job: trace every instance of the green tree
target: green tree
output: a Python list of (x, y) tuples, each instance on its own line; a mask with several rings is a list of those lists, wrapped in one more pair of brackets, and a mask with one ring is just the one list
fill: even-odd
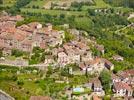
[(11, 53), (12, 56), (18, 57), (23, 56), (24, 52), (21, 51), (17, 49), (13, 49)]
[(28, 4), (33, 0), (17, 0), (16, 3), (16, 5), (14, 5), (18, 8), (24, 7), (24, 6)]
[(20, 12), (20, 8), (24, 7), (25, 6), (31, 2), (33, 0), (17, 0), (15, 4), (13, 4), (15, 5), (11, 7), (8, 11), (9, 12), (12, 14), (15, 14)]
[(111, 75), (108, 71), (104, 70), (105, 71), (102, 71), (100, 75), (100, 79), (102, 83), (104, 89), (106, 93), (109, 93), (111, 88), (110, 86), (111, 80)]
[(64, 76), (68, 76), (69, 74), (69, 67), (64, 67), (66, 68), (62, 68), (61, 71), (61, 75)]
[(68, 42), (74, 39), (74, 35), (70, 33), (66, 32), (65, 33), (65, 42)]
[(88, 14), (92, 16), (95, 16), (95, 11), (92, 9), (88, 9)]

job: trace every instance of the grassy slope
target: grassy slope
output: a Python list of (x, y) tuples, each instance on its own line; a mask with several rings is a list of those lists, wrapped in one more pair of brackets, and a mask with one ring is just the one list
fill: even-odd
[(29, 11), (27, 12), (40, 13), (45, 14), (58, 15), (62, 14), (71, 15), (77, 15), (75, 16), (80, 15), (84, 15), (87, 13), (85, 12), (71, 11), (66, 11), (56, 10), (52, 10), (38, 9), (27, 8), (23, 8), (22, 7), (21, 12), (25, 12)]

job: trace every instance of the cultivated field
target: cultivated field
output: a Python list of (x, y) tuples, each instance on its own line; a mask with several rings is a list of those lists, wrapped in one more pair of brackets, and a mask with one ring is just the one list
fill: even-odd
[(60, 5), (66, 4), (66, 6), (70, 6), (72, 2), (76, 2), (74, 1), (81, 2), (94, 2), (91, 0), (35, 0), (37, 1), (32, 1), (29, 5), (28, 3), (27, 7), (39, 6), (37, 7), (42, 8), (50, 9), (51, 8), (51, 4), (54, 3)]
[(51, 10), (39, 9), (25, 8), (24, 8), (20, 10), (22, 11), (20, 12), (26, 12), (37, 13), (46, 14), (55, 15), (66, 14), (68, 16), (73, 15), (77, 16), (81, 15), (85, 15), (87, 13), (84, 11), (80, 11), (82, 12), (76, 11), (67, 11), (55, 10)]

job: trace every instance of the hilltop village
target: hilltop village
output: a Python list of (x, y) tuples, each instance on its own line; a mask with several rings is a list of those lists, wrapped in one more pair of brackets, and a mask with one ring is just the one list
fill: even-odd
[[(0, 47), (2, 55), (0, 59), (0, 64), (5, 65), (21, 67), (34, 66), (42, 70), (49, 70), (49, 67), (52, 67), (52, 69), (57, 69), (55, 68), (63, 69), (63, 75), (66, 74), (63, 80), (55, 80), (56, 83), (63, 83), (70, 84), (70, 79), (66, 76), (71, 75), (85, 75), (88, 77), (92, 76), (87, 83), (80, 84), (76, 84), (71, 87), (64, 89), (65, 95), (67, 96), (67, 100), (77, 99), (80, 100), (91, 100), (91, 98), (94, 100), (101, 100), (108, 93), (105, 90), (105, 82), (102, 78), (107, 76), (101, 74), (107, 72), (108, 72), (111, 77), (110, 78), (111, 81), (109, 82), (111, 94), (110, 96), (111, 100), (116, 100), (117, 97), (126, 98), (125, 100), (133, 100), (134, 80), (134, 69), (127, 70), (116, 73), (113, 72), (114, 67), (117, 67), (109, 60), (102, 56), (95, 56), (92, 47), (103, 55), (105, 52), (105, 47), (102, 45), (97, 43), (94, 37), (87, 37), (85, 31), (74, 29), (70, 29), (68, 25), (61, 25), (62, 28), (57, 28), (50, 23), (42, 24), (38, 22), (33, 22), (25, 24), (19, 26), (15, 26), (18, 21), (22, 21), (25, 19), (19, 15), (15, 16), (11, 16), (7, 14), (0, 17)], [(53, 97), (35, 96), (31, 96), (30, 100), (37, 100), (40, 98), (49, 98), (45, 100), (53, 100)], [(118, 55), (113, 55), (113, 60), (120, 62), (124, 60), (122, 56)], [(9, 59), (14, 55), (15, 59)]]
[[(107, 69), (111, 70), (115, 67), (114, 66), (111, 62), (106, 59), (99, 57), (94, 57), (90, 48), (89, 44), (91, 44), (98, 50), (103, 54), (105, 50), (104, 51), (104, 46), (98, 44), (94, 41), (82, 36), (83, 33), (84, 35), (84, 31), (80, 31), (75, 29), (68, 29), (66, 34), (64, 30), (57, 30), (53, 29), (53, 25), (49, 23), (47, 23), (43, 28), (43, 25), (38, 22), (32, 22), (26, 25), (25, 24), (20, 26), (16, 27), (16, 23), (17, 21), (21, 21), (24, 19), (20, 16), (18, 15), (16, 16), (5, 16), (1, 17), (0, 30), (1, 34), (0, 35), (0, 46), (2, 50), (4, 56), (7, 56), (12, 55), (12, 51), (15, 49), (19, 51), (26, 52), (32, 54), (34, 47), (38, 47), (42, 49), (47, 53), (43, 62), (44, 66), (48, 66), (50, 64), (55, 64), (61, 67), (63, 67), (68, 64), (72, 64), (76, 63), (79, 65), (80, 69), (84, 71), (87, 69), (90, 71), (98, 72), (102, 71), (104, 67), (109, 68)], [(68, 41), (66, 41), (67, 35), (69, 34), (71, 35), (73, 39)], [(25, 65), (26, 66), (23, 62), (21, 66)], [(100, 65), (100, 69), (96, 69), (99, 67)], [(117, 57), (117, 59), (119, 58), (121, 57)]]

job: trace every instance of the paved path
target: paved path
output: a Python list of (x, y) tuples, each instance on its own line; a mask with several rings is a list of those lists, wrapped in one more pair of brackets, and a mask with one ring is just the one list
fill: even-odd
[(15, 100), (15, 99), (5, 92), (1, 90), (0, 91), (0, 100)]

